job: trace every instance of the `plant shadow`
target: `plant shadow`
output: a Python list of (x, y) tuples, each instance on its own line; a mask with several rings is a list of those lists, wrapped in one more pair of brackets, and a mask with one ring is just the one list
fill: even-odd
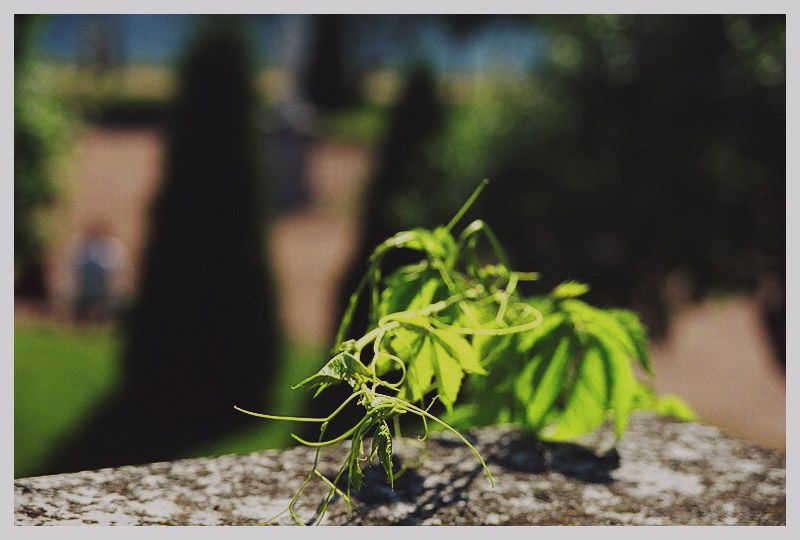
[(545, 442), (520, 435), (504, 438), (495, 443), (493, 450), (486, 457), (487, 463), (493, 463), (511, 471), (526, 472), (538, 474), (553, 471), (585, 483), (608, 484), (614, 481), (610, 473), (620, 466), (620, 456), (614, 447), (604, 452), (598, 452), (588, 447), (576, 443), (560, 442)]
[[(406, 526), (417, 524), (434, 515), (442, 509), (453, 506), (467, 499), (467, 493), (475, 479), (485, 474), (480, 463), (465, 473), (458, 463), (445, 466), (435, 474), (436, 481), (430, 482), (431, 476), (423, 477), (414, 469), (407, 469), (394, 483), (394, 491), (387, 485), (385, 473), (381, 466), (373, 464), (364, 471), (364, 484), (359, 492), (354, 492), (353, 496), (361, 505), (362, 511), (366, 514), (373, 508), (393, 503), (413, 503), (413, 510), (399, 519), (387, 519), (385, 523), (373, 523), (377, 524)], [(401, 461), (393, 458), (394, 463)], [(453, 472), (458, 468), (460, 472)]]
[[(410, 503), (414, 507), (408, 514), (398, 519), (381, 518), (385, 525), (415, 525), (433, 516), (446, 507), (453, 507), (468, 499), (468, 492), (475, 479), (485, 475), (483, 468), (477, 461), (474, 467), (465, 471), (463, 462), (453, 462), (432, 474), (424, 475), (415, 468), (409, 468), (394, 480), (394, 490), (389, 486), (384, 469), (380, 464), (374, 463), (364, 469), (362, 488), (351, 495), (358, 503), (364, 515), (374, 508), (399, 503)], [(490, 447), (479, 448), (488, 466), (498, 466), (508, 471), (535, 474), (542, 474), (552, 471), (584, 483), (607, 484), (614, 482), (611, 473), (620, 466), (620, 459), (615, 447), (603, 453), (575, 443), (549, 443), (526, 437), (522, 433), (499, 437)], [(436, 444), (441, 447), (448, 448), (464, 444), (443, 436), (437, 439)], [(395, 472), (402, 468), (402, 459), (396, 454), (393, 458)], [(469, 505), (462, 504), (459, 513), (471, 513)], [(478, 440), (464, 432), (465, 437), (474, 444)], [(353, 517), (349, 524), (356, 524), (359, 518)]]

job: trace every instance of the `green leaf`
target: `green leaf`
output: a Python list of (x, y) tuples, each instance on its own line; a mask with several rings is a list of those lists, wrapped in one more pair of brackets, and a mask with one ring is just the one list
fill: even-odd
[(353, 488), (357, 490), (361, 488), (363, 477), (363, 473), (360, 467), (360, 462), (357, 455), (350, 460), (348, 472), (348, 477), (349, 485)]
[(473, 339), (472, 345), (480, 365), (492, 369), (496, 369), (495, 365), (506, 364), (512, 364), (518, 356), (517, 353), (517, 346), (518, 334), (508, 334), (504, 335), (476, 335)]
[(630, 414), (634, 407), (634, 402), (637, 390), (637, 383), (634, 377), (629, 358), (625, 351), (617, 342), (604, 335), (596, 335), (597, 343), (607, 367), (610, 389), (610, 399), (609, 406), (614, 412), (614, 427), (617, 440), (621, 438), (627, 428)]
[(465, 373), (486, 374), (486, 372), (481, 366), (475, 350), (469, 342), (461, 336), (445, 329), (434, 329), (433, 334), (450, 357), (456, 360)]
[(315, 374), (309, 377), (292, 387), (292, 389), (319, 386), (315, 396), (327, 387), (345, 382), (354, 388), (360, 384), (371, 379), (371, 374), (368, 368), (351, 354), (346, 352), (342, 352), (333, 358)]
[(386, 422), (383, 420), (376, 430), (373, 440), (370, 459), (377, 455), (387, 475), (388, 482), (393, 490), (393, 467), (391, 458), (392, 454), (392, 440), (390, 430)]
[(690, 422), (697, 421), (698, 417), (688, 404), (679, 397), (675, 395), (668, 394), (664, 394), (657, 397), (656, 403), (654, 409), (658, 414), (670, 417), (683, 422)]
[(385, 288), (381, 295), (379, 309), (379, 313), (381, 317), (394, 313), (423, 308), (433, 303), (436, 294), (442, 285), (441, 281), (437, 278), (438, 274), (430, 270), (420, 271), (417, 266), (400, 268), (384, 280)]
[(438, 246), (438, 251), (442, 254), (441, 257), (445, 262), (447, 266), (451, 266), (457, 255), (457, 244), (449, 229), (440, 226), (433, 230), (433, 235), (434, 239)]
[[(477, 323), (477, 327), (489, 328), (493, 326), (493, 320), (497, 311), (490, 308), (489, 304), (479, 305), (470, 301), (464, 301), (464, 303), (455, 303), (445, 310), (437, 313), (436, 317), (443, 322), (455, 326), (469, 328), (475, 328)], [(469, 308), (469, 315), (464, 311), (464, 304)]]
[(575, 351), (575, 340), (567, 335), (560, 335), (555, 333), (548, 339), (525, 367), (516, 382), (515, 387), (515, 396), (523, 403), (526, 417), (526, 427), (538, 432), (544, 425), (547, 414), (552, 408), (562, 393), (568, 365)]
[(379, 419), (379, 412), (373, 409), (360, 421), (352, 435), (351, 448), (347, 458), (348, 466), (348, 480), (349, 486), (357, 490), (361, 488), (363, 477), (363, 473), (360, 467), (361, 456), (364, 452), (363, 440), (366, 433)]
[(441, 345), (431, 347), (434, 360), (434, 367), (437, 379), (436, 384), (440, 399), (448, 410), (452, 410), (452, 406), (456, 399), (459, 391), (464, 374), (457, 360), (452, 357)]
[(463, 372), (456, 361), (448, 353), (432, 333), (427, 333), (423, 338), (416, 357), (411, 360), (406, 379), (407, 384), (404, 384), (402, 390), (408, 389), (407, 395), (414, 401), (421, 401), (433, 381), (433, 377), (436, 376), (436, 385), (441, 401), (450, 409), (458, 392)]
[(542, 322), (533, 329), (520, 334), (518, 342), (518, 352), (527, 352), (532, 350), (536, 346), (538, 342), (547, 340), (552, 334), (561, 331), (561, 327), (568, 317), (562, 313), (549, 313), (544, 315)]
[(444, 248), (437, 238), (435, 232), (425, 229), (419, 228), (415, 228), (410, 231), (413, 237), (402, 246), (406, 248), (426, 252), (432, 258), (445, 258), (445, 252)]
[(426, 342), (427, 331), (401, 327), (391, 331), (392, 336), (387, 343), (388, 352), (402, 359), (406, 365), (406, 376), (398, 394), (401, 399), (413, 402), (421, 401), (431, 384), (434, 375), (433, 366), (427, 357), (427, 353), (423, 354), (423, 348)]
[[(470, 429), (476, 426), (477, 420), (480, 416), (481, 411), (478, 403), (471, 402), (455, 405), (453, 410), (445, 413), (441, 418), (446, 422), (457, 429)], [(483, 411), (487, 410), (484, 407)]]
[(408, 364), (419, 352), (422, 342), (424, 336), (427, 331), (413, 327), (402, 326), (388, 331), (387, 335), (382, 342), (388, 352), (397, 356), (404, 360)]
[(650, 385), (637, 380), (637, 385), (634, 393), (633, 402), (633, 409), (651, 409), (655, 406), (656, 400), (656, 396), (655, 389)]
[(601, 352), (596, 346), (589, 346), (579, 361), (568, 393), (564, 409), (555, 419), (555, 426), (540, 434), (543, 439), (554, 441), (563, 441), (571, 439), (592, 431), (604, 423), (606, 412), (610, 397), (608, 376)]
[(655, 389), (650, 385), (637, 381), (637, 385), (634, 397), (633, 409), (646, 409), (651, 410), (661, 415), (670, 417), (680, 421), (687, 422), (696, 421), (699, 417), (684, 400), (677, 396), (672, 394), (667, 394), (657, 395)]
[(621, 325), (626, 329), (633, 342), (636, 353), (636, 357), (643, 369), (650, 375), (654, 375), (650, 361), (648, 340), (647, 339), (647, 329), (641, 322), (637, 314), (629, 310), (617, 309), (606, 310)]
[[(457, 396), (466, 369), (475, 374), (483, 372), (473, 349), (466, 340), (445, 330), (422, 330), (418, 332), (400, 328), (393, 332), (394, 336), (390, 343), (391, 350), (407, 363), (407, 371), (404, 383), (401, 387), (398, 397), (413, 402), (421, 401), (434, 383), (442, 403), (450, 410)], [(462, 370), (462, 361), (466, 368)]]
[(423, 397), (428, 391), (432, 383), (435, 374), (434, 361), (431, 357), (433, 353), (433, 347), (428, 338), (422, 339), (416, 356), (407, 361), (407, 369), (405, 381), (401, 388), (401, 398), (414, 402), (422, 401)]
[(637, 317), (633, 314), (624, 310), (602, 310), (591, 306), (579, 300), (570, 299), (562, 302), (562, 308), (569, 312), (577, 322), (583, 325), (594, 335), (614, 340), (624, 349), (631, 359), (636, 359), (649, 375), (653, 375), (652, 369), (649, 363), (649, 355), (645, 329), (639, 322)]
[(555, 300), (578, 297), (589, 291), (589, 285), (587, 284), (574, 281), (567, 281), (557, 286), (549, 295)]

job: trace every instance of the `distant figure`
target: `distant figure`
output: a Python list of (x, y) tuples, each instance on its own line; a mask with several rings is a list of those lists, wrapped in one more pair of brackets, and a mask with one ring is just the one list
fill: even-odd
[(75, 315), (80, 321), (97, 320), (105, 320), (115, 312), (115, 278), (125, 264), (125, 251), (121, 242), (109, 235), (107, 225), (98, 221), (89, 227), (84, 238), (80, 240), (74, 262), (77, 284)]
[(316, 109), (311, 103), (294, 100), (281, 105), (268, 121), (265, 132), (268, 136), (271, 149), (271, 173), (275, 179), (276, 189), (275, 197), (277, 207), (280, 212), (287, 212), (304, 206), (310, 202), (309, 169), (310, 152), (317, 137)]

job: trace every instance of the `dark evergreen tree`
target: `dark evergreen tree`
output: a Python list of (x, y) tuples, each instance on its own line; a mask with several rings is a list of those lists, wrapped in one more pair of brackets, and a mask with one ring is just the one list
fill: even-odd
[[(438, 170), (426, 156), (426, 150), (434, 138), (438, 136), (444, 124), (444, 114), (433, 75), (427, 66), (419, 64), (408, 73), (404, 90), (391, 112), (387, 132), (383, 140), (375, 172), (367, 188), (360, 246), (353, 263), (343, 278), (339, 296), (339, 316), (343, 313), (349, 299), (367, 268), (369, 255), (379, 243), (401, 230), (418, 226), (431, 226), (447, 222), (451, 216), (424, 203), (426, 187), (437, 178)], [(325, 391), (330, 397), (323, 395), (311, 402), (315, 415), (326, 415), (331, 412), (329, 404), (341, 403), (340, 398), (347, 394), (334, 395), (344, 389), (332, 388)], [(395, 252), (388, 256), (384, 265), (384, 275), (388, 275), (393, 269), (417, 259), (419, 254)], [(367, 306), (363, 301), (355, 312), (351, 334), (358, 336), (367, 329)], [(350, 427), (348, 414), (339, 414), (329, 428), (332, 434)]]
[(314, 15), (314, 32), (309, 62), (304, 79), (304, 96), (323, 110), (332, 110), (357, 103), (359, 98), (358, 82), (353, 65), (347, 62), (345, 46), (348, 16), (340, 14)]
[(390, 114), (387, 132), (381, 144), (375, 171), (367, 189), (364, 199), (364, 224), (360, 253), (353, 268), (366, 268), (367, 258), (377, 244), (399, 231), (416, 226), (435, 226), (441, 218), (446, 222), (449, 218), (442, 215), (442, 209), (437, 207), (435, 202), (424, 203), (428, 187), (434, 182), (440, 171), (437, 165), (427, 157), (427, 149), (435, 138), (440, 135), (445, 123), (445, 112), (440, 99), (434, 75), (426, 65), (420, 63), (407, 74), (403, 92)]
[(50, 469), (56, 472), (174, 459), (200, 443), (259, 421), (234, 410), (234, 404), (252, 410), (265, 410), (280, 348), (274, 297), (265, 262), (264, 227), (255, 157), (254, 98), (248, 52), (240, 19), (212, 17), (192, 47), (181, 68), (179, 92), (168, 142), (165, 177), (154, 205), (150, 239), (138, 298), (126, 329), (123, 386), (120, 393), (94, 418), (85, 432), (79, 433)]

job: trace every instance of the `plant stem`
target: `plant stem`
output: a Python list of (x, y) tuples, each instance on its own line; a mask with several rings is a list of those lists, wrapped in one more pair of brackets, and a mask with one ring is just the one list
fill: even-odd
[(486, 186), (490, 180), (484, 178), (473, 193), (467, 201), (445, 227), (445, 230), (450, 231), (455, 225), (463, 216), (468, 210)]

